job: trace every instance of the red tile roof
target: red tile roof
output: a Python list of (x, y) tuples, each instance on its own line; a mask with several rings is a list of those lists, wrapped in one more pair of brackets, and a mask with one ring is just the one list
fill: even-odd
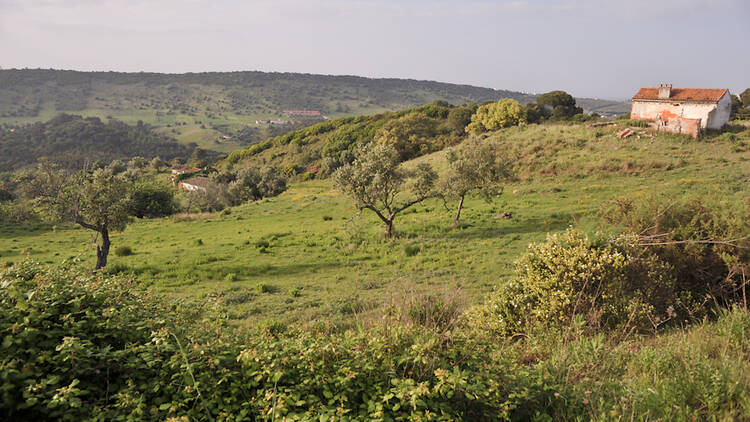
[[(670, 98), (662, 101), (682, 101), (705, 102), (718, 102), (723, 95), (729, 91), (726, 89), (708, 89), (686, 88), (672, 88)], [(639, 91), (633, 98), (633, 100), (649, 100), (658, 101), (659, 88), (643, 87)]]

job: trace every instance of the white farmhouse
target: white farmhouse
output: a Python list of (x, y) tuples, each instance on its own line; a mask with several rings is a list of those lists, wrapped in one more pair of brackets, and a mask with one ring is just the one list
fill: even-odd
[(656, 129), (670, 132), (683, 133), (697, 137), (702, 129), (720, 129), (729, 122), (732, 102), (730, 92), (726, 89), (672, 88), (672, 84), (662, 84), (658, 88), (642, 87), (632, 100), (631, 119), (653, 122)]

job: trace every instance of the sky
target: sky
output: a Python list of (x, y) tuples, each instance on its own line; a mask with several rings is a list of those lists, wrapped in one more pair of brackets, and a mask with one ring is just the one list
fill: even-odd
[(0, 67), (178, 73), (189, 72), (249, 70), (420, 79), (537, 93), (561, 89), (580, 97), (629, 99), (640, 87), (671, 83), (676, 87), (728, 88), (737, 93), (750, 86), (750, 0), (267, 0), (0, 0)]

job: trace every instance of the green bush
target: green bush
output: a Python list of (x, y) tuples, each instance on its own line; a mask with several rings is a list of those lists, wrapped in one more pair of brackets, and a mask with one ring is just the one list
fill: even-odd
[(115, 249), (114, 254), (117, 256), (128, 256), (133, 254), (132, 248), (128, 246), (120, 246)]
[(674, 279), (664, 274), (666, 266), (659, 261), (639, 259), (627, 253), (625, 245), (632, 239), (624, 237), (607, 241), (603, 239), (592, 240), (575, 230), (569, 229), (565, 232), (548, 235), (546, 242), (530, 244), (528, 250), (516, 263), (517, 276), (490, 296), (486, 304), (476, 307), (467, 315), (468, 321), (506, 335), (527, 331), (538, 324), (561, 327), (571, 325), (580, 317), (593, 329), (647, 329), (654, 323), (670, 319), (679, 305), (690, 302), (688, 297), (681, 297), (675, 286)]
[(260, 293), (274, 293), (278, 290), (275, 286), (265, 283), (260, 283), (256, 285), (256, 290)]
[[(611, 289), (610, 285), (615, 286), (622, 285), (625, 280), (625, 271), (628, 261), (626, 256), (609, 246), (595, 244), (575, 230), (569, 230), (563, 233), (549, 235), (545, 242), (529, 245), (528, 251), (516, 264), (517, 278), (502, 287), (490, 297), (488, 304), (474, 309), (470, 316), (474, 322), (485, 323), (493, 330), (505, 334), (522, 332), (535, 323), (548, 323), (554, 325), (568, 325), (576, 314), (585, 315), (589, 313), (604, 312), (603, 305), (610, 308), (608, 299), (618, 302), (614, 308), (623, 308), (618, 289)], [(616, 318), (618, 322), (623, 322), (619, 310), (611, 309), (610, 314), (614, 311), (618, 315), (600, 315), (605, 318)]]
[[(677, 289), (696, 298), (711, 298), (706, 305), (716, 304), (726, 307), (745, 302), (742, 292), (746, 277), (750, 272), (750, 203), (707, 201), (703, 198), (676, 199), (658, 195), (636, 200), (621, 197), (604, 204), (601, 211), (602, 218), (627, 236), (635, 237), (628, 248), (630, 254), (639, 257), (640, 261), (662, 262), (665, 268), (661, 273), (678, 281)], [(705, 313), (705, 309), (692, 316), (699, 317)]]
[[(400, 324), (387, 318), (368, 328), (331, 333), (300, 330), (275, 319), (259, 323), (253, 332), (235, 336), (226, 314), (213, 312), (214, 306), (164, 303), (127, 278), (23, 262), (0, 272), (0, 414), (4, 420), (332, 420), (553, 420), (626, 419), (638, 414), (666, 420), (705, 420), (717, 415), (728, 420), (746, 420), (750, 415), (747, 352), (750, 348), (750, 318), (746, 311), (724, 312), (717, 322), (659, 338), (651, 337), (620, 344), (611, 342), (601, 335), (588, 336), (575, 330), (570, 338), (551, 330), (533, 332), (520, 342), (488, 337), (486, 332), (452, 328), (452, 323), (436, 325), (437, 330), (425, 330), (423, 324)], [(406, 307), (415, 323), (453, 308), (437, 297), (423, 298)], [(253, 298), (250, 291), (238, 289), (223, 296), (228, 304), (246, 303)]]

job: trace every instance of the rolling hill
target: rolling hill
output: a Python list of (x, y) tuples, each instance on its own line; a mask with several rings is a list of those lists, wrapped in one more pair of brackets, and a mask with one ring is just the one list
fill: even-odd
[[(392, 111), (442, 100), (456, 104), (511, 98), (524, 102), (534, 101), (534, 95), (519, 92), (437, 82), (402, 79), (377, 79), (354, 76), (336, 76), (293, 73), (239, 72), (171, 74), (151, 73), (90, 72), (36, 69), (0, 70), (0, 124), (22, 124), (48, 120), (60, 113), (78, 114), (87, 117), (114, 118), (133, 125), (142, 120), (185, 144), (194, 142), (203, 148), (226, 153), (243, 146), (243, 142), (227, 138), (247, 127), (254, 127), (261, 130), (255, 137), (275, 136), (267, 125), (255, 126), (255, 120), (286, 119), (283, 109), (307, 109), (320, 111), (325, 117), (339, 117)], [(578, 102), (588, 111), (613, 114), (628, 112), (628, 104), (609, 101), (582, 99)]]

